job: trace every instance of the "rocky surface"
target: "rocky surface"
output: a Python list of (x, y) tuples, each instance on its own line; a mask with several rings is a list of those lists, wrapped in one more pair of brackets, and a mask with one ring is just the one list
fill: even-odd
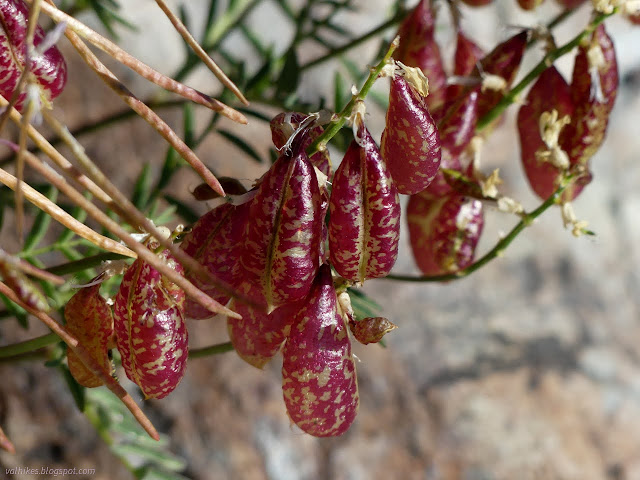
[[(289, 424), (282, 399), (279, 357), (262, 372), (250, 367), (232, 353), (193, 361), (178, 389), (165, 400), (146, 402), (144, 409), (170, 440), (171, 450), (187, 461), (186, 477), (197, 479), (339, 479), (424, 479), (433, 480), (590, 479), (640, 480), (640, 355), (637, 347), (640, 343), (640, 247), (640, 179), (638, 122), (640, 75), (640, 28), (633, 31), (615, 18), (610, 24), (618, 49), (623, 81), (607, 143), (592, 161), (595, 179), (574, 205), (579, 217), (588, 220), (597, 237), (575, 239), (562, 228), (559, 212), (551, 210), (516, 240), (503, 256), (469, 278), (446, 284), (408, 284), (382, 280), (369, 282), (365, 288), (399, 327), (388, 336), (388, 348), (355, 346), (361, 402), (359, 417), (346, 436), (334, 439), (313, 439)], [(97, 468), (91, 479), (131, 478), (76, 407), (59, 374), (34, 361), (0, 366), (0, 422), (17, 446), (17, 456), (0, 453), (0, 477), (12, 466)], [(147, 126), (137, 120), (89, 141), (88, 147), (121, 186), (129, 188), (137, 172), (120, 169), (125, 162), (149, 158), (158, 169), (164, 148)], [(512, 114), (487, 146), (483, 158), (485, 170), (501, 167), (508, 194), (521, 199), (527, 209), (538, 205), (521, 174)], [(261, 167), (232, 160), (239, 154), (213, 136), (198, 152), (220, 173), (251, 180), (261, 173)], [(535, 16), (518, 13), (515, 7), (502, 10), (482, 9), (481, 20), (468, 26), (504, 37), (496, 22), (533, 23)], [(225, 325), (215, 321), (189, 324), (193, 348), (226, 341)], [(489, 249), (515, 220), (491, 211), (481, 249)], [(30, 332), (17, 331), (11, 322), (1, 321), (2, 345), (42, 333), (35, 325)], [(188, 189), (198, 181), (186, 172), (172, 186), (180, 197), (189, 200)], [(405, 243), (396, 271), (416, 273)], [(64, 111), (71, 123), (84, 117), (67, 93)], [(375, 24), (375, 9), (385, 2), (360, 2), (360, 6), (371, 10), (365, 21)], [(254, 121), (252, 136), (269, 139), (266, 126)], [(320, 72), (304, 95), (312, 96), (324, 84)], [(87, 97), (92, 114), (105, 101)], [(359, 57), (370, 59), (373, 45)], [(10, 237), (6, 220), (2, 238)], [(373, 131), (378, 122), (372, 112)]]

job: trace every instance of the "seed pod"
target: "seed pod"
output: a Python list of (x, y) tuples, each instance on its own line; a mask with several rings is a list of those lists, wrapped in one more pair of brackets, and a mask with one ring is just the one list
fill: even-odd
[[(484, 57), (480, 62), (482, 70), (475, 69), (474, 74), (480, 76), (481, 71), (485, 77), (491, 75), (497, 76), (503, 79), (505, 89), (511, 85), (518, 71), (526, 46), (529, 33), (525, 30), (517, 34), (500, 44), (491, 52)], [(504, 94), (504, 91), (485, 88), (481, 94), (478, 103), (478, 117), (481, 118), (501, 100)]]
[(39, 311), (46, 312), (50, 312), (50, 307), (44, 295), (36, 285), (23, 273), (14, 264), (19, 260), (0, 248), (0, 277), (17, 296), (23, 302), (27, 305)]
[[(541, 115), (545, 112), (557, 111), (559, 118), (566, 116), (573, 117), (573, 105), (568, 84), (555, 67), (551, 66), (541, 74), (529, 92), (517, 115), (517, 122), (521, 151), (521, 160), (530, 185), (536, 194), (543, 199), (548, 198), (558, 187), (558, 182), (564, 171), (550, 161), (544, 161), (540, 159), (540, 152), (548, 151), (548, 147), (541, 136), (539, 127)], [(568, 201), (574, 198), (581, 189), (575, 184), (570, 187), (572, 192), (565, 194)]]
[(435, 16), (430, 0), (421, 0), (412, 12), (405, 18), (398, 31), (400, 38), (400, 43), (394, 54), (395, 59), (410, 67), (419, 67), (428, 79), (431, 93), (425, 100), (428, 107), (432, 111), (444, 102), (446, 90), (446, 76), (439, 47), (435, 39)]
[(350, 322), (349, 325), (351, 331), (355, 339), (359, 342), (365, 345), (372, 343), (379, 343), (386, 334), (387, 333), (397, 328), (397, 326), (384, 317), (368, 317), (361, 320)]
[[(249, 211), (249, 203), (234, 206), (228, 202), (213, 209), (198, 220), (184, 238), (180, 246), (183, 250), (211, 272), (216, 278), (230, 285), (235, 285), (236, 281), (240, 275), (239, 263)], [(228, 295), (220, 291), (205, 279), (203, 279), (189, 271), (184, 275), (197, 287), (221, 304), (226, 304), (229, 299)], [(214, 314), (194, 300), (187, 298), (185, 305), (185, 313), (188, 318), (199, 319), (211, 318)]]
[[(114, 371), (113, 365), (109, 357), (109, 345), (112, 339), (114, 331), (112, 311), (106, 301), (99, 293), (100, 283), (79, 290), (66, 304), (64, 312), (67, 330), (77, 339), (104, 371)], [(73, 351), (68, 348), (67, 355), (67, 360), (70, 373), (79, 384), (89, 388), (97, 387), (103, 385), (102, 381), (86, 367)]]
[(283, 396), (289, 416), (295, 424), (307, 433), (319, 437), (337, 436), (343, 434), (355, 419), (359, 403), (356, 372), (346, 325), (336, 308), (336, 295), (329, 266), (325, 264), (320, 269), (304, 306), (293, 319), (291, 331), (283, 349)]
[(425, 275), (436, 275), (455, 272), (465, 268), (472, 263), (476, 246), (481, 235), (484, 223), (482, 204), (479, 200), (472, 199), (456, 194), (440, 197), (433, 196), (426, 192), (411, 196), (407, 208), (407, 215), (412, 251), (417, 265)]
[[(279, 114), (271, 120), (270, 125), (273, 143), (278, 150), (282, 149), (290, 138), (309, 117), (309, 115), (297, 112), (284, 112)], [(331, 163), (328, 150), (323, 150), (316, 153), (309, 158), (312, 164), (328, 177), (331, 177)], [(306, 150), (316, 138), (320, 136), (324, 131), (321, 126), (315, 125), (307, 130), (298, 132), (297, 135), (303, 136), (300, 148)]]
[[(26, 57), (26, 36), (29, 13), (29, 8), (23, 0), (5, 0), (0, 3), (0, 18), (2, 25), (0, 32), (0, 69), (4, 72), (0, 81), (0, 93), (9, 101), (15, 89), (24, 68)], [(41, 97), (46, 106), (62, 92), (67, 78), (67, 69), (65, 61), (57, 47), (53, 46), (41, 54), (35, 52), (32, 57), (30, 70), (40, 87)], [(34, 46), (38, 47), (42, 42), (45, 36), (44, 31), (37, 25), (34, 36)], [(27, 94), (22, 92), (18, 98), (16, 108), (20, 111)]]
[(527, 11), (535, 10), (538, 6), (544, 2), (544, 0), (517, 0), (520, 7), (524, 10), (529, 10)]
[[(231, 177), (219, 177), (218, 179), (224, 191), (228, 195), (241, 195), (247, 192), (246, 188), (242, 184), (239, 180)], [(211, 200), (213, 199), (220, 198), (220, 194), (212, 189), (207, 183), (201, 183), (193, 190), (192, 194), (196, 200), (201, 201)]]
[(249, 208), (249, 217), (240, 264), (246, 278), (237, 288), (255, 301), (266, 304), (269, 309), (298, 300), (306, 296), (316, 274), (319, 262), (319, 244), (322, 232), (322, 201), (317, 178), (313, 167), (301, 148), (290, 157), (282, 155), (265, 175)]
[[(454, 75), (457, 77), (465, 77), (470, 75), (476, 67), (478, 62), (484, 55), (483, 51), (473, 42), (468, 38), (459, 30), (457, 34), (457, 39), (454, 63)], [(447, 87), (446, 97), (448, 101), (452, 101), (456, 99), (465, 91), (465, 86), (460, 84), (452, 84)]]
[(289, 334), (293, 318), (304, 305), (301, 301), (279, 307), (269, 314), (232, 300), (228, 307), (241, 315), (241, 319), (227, 317), (227, 326), (230, 339), (238, 355), (249, 364), (261, 369), (277, 354), (286, 338)]
[(413, 194), (424, 190), (434, 178), (440, 165), (441, 156), (440, 137), (435, 123), (426, 106), (423, 95), (416, 90), (403, 76), (395, 75), (391, 81), (389, 106), (386, 116), (386, 123), (381, 142), (381, 152), (399, 192), (403, 194)]
[(561, 134), (560, 143), (569, 156), (572, 165), (577, 164), (586, 165), (588, 161), (600, 147), (606, 134), (610, 114), (616, 99), (619, 80), (617, 64), (614, 47), (611, 39), (607, 34), (602, 23), (595, 30), (589, 43), (579, 46), (575, 61), (571, 86), (571, 96), (575, 109), (570, 123)]
[[(114, 308), (114, 323), (117, 347), (122, 357), (122, 363), (128, 378), (140, 387), (146, 398), (163, 398), (174, 390), (184, 375), (188, 354), (188, 335), (183, 313), (185, 296), (184, 291), (164, 277), (150, 265), (138, 259), (126, 271), (115, 299)], [(183, 272), (182, 266), (165, 250), (159, 255), (173, 269), (179, 273)], [(159, 245), (152, 242), (149, 248), (154, 249)]]
[(365, 127), (361, 126), (358, 133), (360, 138), (351, 143), (334, 177), (330, 202), (329, 239), (329, 251), (332, 264), (338, 273), (347, 280), (362, 283), (367, 278), (375, 278), (385, 276), (390, 272), (397, 258), (400, 229), (400, 206), (397, 190), (390, 176), (376, 144)]

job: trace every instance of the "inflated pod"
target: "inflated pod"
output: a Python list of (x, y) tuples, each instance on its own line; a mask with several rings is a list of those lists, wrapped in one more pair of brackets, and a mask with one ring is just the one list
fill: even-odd
[(433, 181), (440, 165), (441, 157), (440, 137), (434, 121), (425, 103), (425, 96), (415, 88), (401, 75), (395, 75), (391, 80), (389, 106), (386, 116), (386, 121), (381, 140), (381, 152), (399, 193), (406, 194), (412, 194), (422, 191)]
[[(123, 367), (128, 378), (140, 387), (146, 398), (163, 398), (174, 390), (184, 375), (188, 356), (188, 335), (184, 318), (185, 292), (163, 276), (152, 266), (138, 259), (126, 271), (114, 302), (114, 323), (117, 347), (121, 355)], [(173, 269), (182, 275), (183, 269), (166, 249), (158, 255)], [(154, 249), (159, 245), (152, 243), (149, 248)]]
[(16, 294), (18, 298), (28, 306), (33, 308), (39, 311), (46, 312), (50, 311), (50, 307), (45, 296), (31, 279), (28, 278), (16, 265), (19, 259), (9, 254), (0, 247), (0, 277), (9, 288)]
[(387, 319), (383, 317), (368, 317), (363, 319), (351, 322), (348, 323), (352, 334), (357, 341), (365, 345), (372, 343), (379, 343), (387, 333), (397, 328), (397, 326)]
[(325, 264), (320, 269), (305, 304), (293, 319), (291, 330), (283, 349), (282, 386), (284, 399), (288, 413), (292, 421), (305, 432), (318, 437), (336, 436), (345, 433), (356, 417), (359, 401), (355, 364), (351, 351), (351, 346), (345, 321), (337, 310), (337, 300), (329, 266)]
[[(0, 68), (3, 72), (0, 79), (0, 94), (9, 101), (18, 83), (25, 66), (27, 45), (26, 44), (27, 27), (29, 15), (29, 8), (23, 0), (2, 0), (0, 4), (0, 18), (1, 22), (0, 35)], [(67, 68), (63, 57), (57, 47), (52, 46), (43, 53), (35, 52), (31, 59), (30, 70), (40, 89), (40, 96), (46, 106), (61, 93), (66, 83), (67, 75)], [(45, 32), (37, 25), (34, 36), (34, 46), (38, 47), (45, 37)], [(21, 111), (27, 93), (21, 92), (15, 107)]]
[(407, 218), (409, 229), (412, 252), (417, 265), (425, 275), (437, 275), (456, 272), (469, 266), (473, 261), (476, 247), (483, 229), (484, 219), (481, 201), (455, 194), (439, 197), (424, 192), (420, 194), (411, 196), (407, 208)]
[(430, 95), (426, 97), (425, 101), (429, 109), (433, 111), (445, 101), (447, 80), (439, 47), (435, 38), (435, 17), (433, 7), (430, 0), (420, 0), (414, 10), (405, 18), (398, 31), (400, 38), (400, 43), (394, 54), (395, 59), (410, 67), (420, 68), (429, 81)]
[(367, 278), (375, 278), (385, 276), (390, 272), (397, 258), (400, 229), (400, 207), (398, 193), (377, 147), (366, 127), (362, 126), (358, 133), (359, 138), (351, 143), (334, 177), (330, 202), (329, 239), (329, 251), (332, 264), (338, 273), (347, 280), (362, 283)]
[[(83, 288), (73, 295), (66, 305), (64, 311), (67, 331), (72, 334), (102, 368), (108, 372), (112, 372), (113, 368), (109, 355), (109, 347), (114, 331), (114, 324), (112, 311), (106, 301), (99, 293), (100, 283)], [(67, 360), (70, 373), (79, 384), (89, 388), (97, 387), (103, 385), (102, 380), (89, 370), (72, 350), (67, 349)]]

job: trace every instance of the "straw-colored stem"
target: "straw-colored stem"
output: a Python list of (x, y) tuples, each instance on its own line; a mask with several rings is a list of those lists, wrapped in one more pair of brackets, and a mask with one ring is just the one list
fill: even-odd
[[(238, 123), (247, 124), (247, 119), (243, 114), (219, 101), (158, 72), (131, 55), (113, 43), (74, 18), (61, 11), (54, 6), (46, 3), (42, 5), (43, 12), (57, 22), (65, 22), (67, 26), (67, 37), (70, 31), (84, 38), (119, 62), (130, 68), (143, 77), (164, 89), (175, 93), (215, 111)], [(31, 3), (36, 0), (26, 0)]]
[(51, 169), (46, 167), (35, 155), (28, 153), (25, 158), (32, 168), (38, 172), (60, 191), (68, 197), (77, 205), (84, 209), (88, 215), (113, 234), (119, 238), (144, 261), (150, 264), (170, 280), (184, 290), (186, 294), (211, 311), (217, 313), (222, 313), (238, 318), (237, 314), (226, 308), (198, 289), (184, 277), (171, 268), (151, 251), (137, 241), (115, 221), (110, 218), (65, 181), (64, 178)]
[(9, 254), (0, 247), (0, 262), (4, 262), (9, 264), (14, 268), (21, 271), (26, 274), (36, 277), (56, 285), (61, 285), (65, 283), (65, 279), (59, 276), (38, 268), (24, 260)]
[[(57, 221), (81, 237), (84, 238), (102, 249), (135, 258), (135, 254), (129, 249), (115, 241), (99, 234), (74, 218), (46, 197), (28, 185), (23, 183), (23, 190), (26, 199), (37, 207), (45, 212)], [(0, 182), (15, 191), (18, 182), (17, 178), (0, 168)], [(33, 155), (25, 151), (25, 160)]]
[(15, 454), (16, 452), (15, 448), (11, 441), (8, 438), (0, 426), (0, 449), (2, 449), (12, 454)]
[(40, 320), (65, 342), (70, 349), (75, 353), (85, 366), (103, 382), (125, 405), (148, 434), (155, 440), (159, 440), (159, 435), (155, 428), (133, 399), (115, 379), (111, 376), (109, 372), (105, 371), (77, 339), (67, 331), (65, 327), (61, 325), (51, 317), (45, 313), (32, 308), (21, 301), (13, 291), (4, 283), (0, 282), (0, 292), (6, 296), (12, 301), (29, 312)]
[(195, 53), (224, 86), (228, 88), (242, 103), (249, 106), (249, 103), (237, 86), (233, 83), (193, 37), (186, 27), (174, 13), (169, 8), (163, 0), (156, 0), (156, 2), (171, 22), (176, 30)]

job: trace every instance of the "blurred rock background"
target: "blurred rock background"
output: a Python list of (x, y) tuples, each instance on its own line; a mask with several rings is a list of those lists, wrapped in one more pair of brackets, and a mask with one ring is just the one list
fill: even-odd
[[(143, 407), (159, 429), (170, 437), (171, 451), (187, 461), (186, 477), (195, 479), (348, 480), (372, 479), (487, 480), (529, 479), (640, 480), (640, 246), (640, 136), (637, 131), (640, 120), (640, 28), (634, 29), (621, 18), (606, 22), (616, 44), (622, 82), (605, 145), (591, 161), (595, 179), (574, 205), (579, 218), (588, 220), (597, 237), (575, 239), (562, 226), (559, 211), (551, 210), (519, 237), (503, 256), (467, 279), (447, 284), (408, 284), (381, 280), (368, 282), (365, 289), (400, 328), (388, 335), (388, 348), (356, 346), (361, 403), (359, 417), (346, 435), (333, 439), (314, 439), (291, 426), (285, 411), (280, 387), (280, 357), (261, 372), (247, 365), (232, 353), (192, 361), (183, 382), (168, 399), (148, 402)], [(94, 480), (131, 478), (76, 407), (60, 375), (37, 362), (0, 365), (0, 422), (16, 445), (17, 456), (0, 453), (0, 479), (10, 467), (96, 468)], [(157, 174), (167, 148), (142, 120), (134, 120), (82, 139), (89, 153), (121, 188), (129, 192), (143, 162), (149, 161)], [(139, 26), (140, 32), (119, 31), (122, 46), (163, 72), (173, 72), (184, 54), (179, 39), (152, 0), (123, 2), (123, 16)], [(61, 117), (72, 127), (122, 107), (65, 45), (71, 69), (69, 86), (57, 105)], [(497, 0), (491, 7), (464, 11), (463, 28), (487, 50), (511, 33), (507, 25), (534, 25), (559, 11), (549, 0), (534, 14), (522, 13), (512, 0)], [(519, 198), (528, 210), (538, 204), (521, 174), (513, 106), (504, 125), (492, 136), (482, 157), (485, 171), (500, 167), (507, 195)], [(241, 153), (213, 134), (197, 152), (220, 175), (232, 175), (250, 182), (267, 168), (242, 159)], [(268, 3), (251, 13), (251, 20), (276, 47), (285, 45), (292, 32), (280, 25), (279, 10)], [(356, 11), (342, 17), (344, 26), (364, 32), (382, 20), (391, 2), (359, 0)], [(300, 95), (310, 100), (331, 92), (335, 63), (306, 72)], [(226, 327), (219, 321), (189, 323), (193, 348), (226, 341)], [(487, 250), (513, 225), (514, 219), (491, 210), (480, 249)], [(269, 126), (254, 119), (248, 127), (225, 125), (266, 153), (270, 143)], [(12, 321), (0, 321), (0, 342), (7, 345), (45, 332), (35, 321), (28, 332), (17, 329)], [(193, 204), (188, 191), (198, 183), (197, 177), (185, 169), (170, 186), (172, 194)], [(558, 44), (565, 42), (589, 19), (586, 7), (556, 32)], [(143, 98), (154, 91), (131, 72), (120, 68), (121, 79)], [(437, 31), (448, 59), (454, 47), (445, 8)], [(375, 41), (349, 54), (363, 68), (374, 59)], [(416, 273), (405, 236), (396, 272)], [(208, 72), (199, 71), (186, 82), (207, 91), (218, 88)], [(15, 241), (12, 223), (5, 219), (0, 240), (8, 250)], [(370, 109), (370, 127), (379, 138), (385, 115)], [(188, 6), (197, 33), (197, 17), (205, 2), (191, 1)], [(161, 112), (175, 128), (181, 128), (178, 112)], [(542, 55), (537, 48), (520, 70), (526, 72)], [(571, 74), (571, 56), (558, 64), (565, 75)], [(233, 48), (251, 50), (232, 36)], [(302, 58), (314, 58), (321, 51), (309, 51)]]

